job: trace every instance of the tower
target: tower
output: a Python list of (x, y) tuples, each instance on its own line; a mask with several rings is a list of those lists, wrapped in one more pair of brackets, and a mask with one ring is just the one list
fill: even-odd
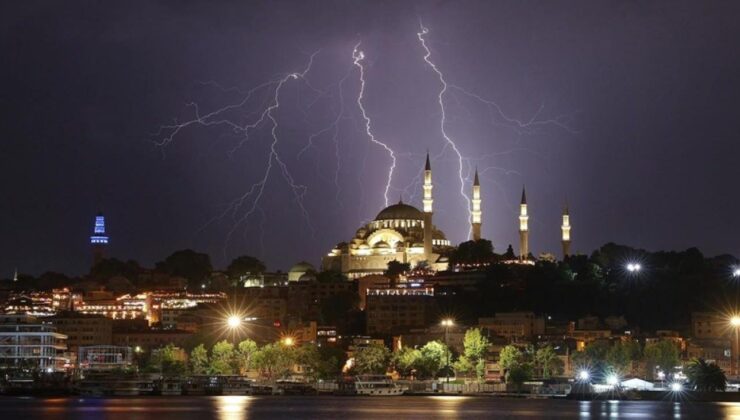
[(480, 187), (478, 173), (476, 167), (472, 191), (472, 208), (471, 217), (473, 240), (477, 241), (481, 239), (481, 202)]
[(93, 235), (90, 238), (93, 254), (93, 266), (105, 257), (105, 249), (108, 243), (109, 238), (106, 234), (105, 227), (105, 219), (102, 213), (99, 213), (95, 218)]
[(424, 240), (423, 238), (425, 256), (428, 262), (432, 263), (431, 259), (433, 250), (432, 225), (433, 206), (432, 191), (432, 172), (428, 152), (427, 152), (425, 168), (424, 174), (423, 195), (424, 230)]
[(523, 188), (520, 206), (520, 214), (519, 218), (520, 224), (519, 228), (520, 236), (520, 260), (525, 261), (528, 257), (529, 253), (528, 240), (528, 218), (527, 205), (525, 189), (523, 186)]
[(571, 238), (570, 234), (571, 228), (569, 220), (569, 210), (566, 202), (563, 213), (562, 218), (562, 224), (561, 228), (562, 234), (562, 239), (563, 259), (570, 255), (570, 248)]

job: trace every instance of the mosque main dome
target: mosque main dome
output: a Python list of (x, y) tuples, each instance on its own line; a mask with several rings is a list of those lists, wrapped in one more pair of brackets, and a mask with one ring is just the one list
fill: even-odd
[(376, 221), (391, 220), (423, 220), (423, 213), (418, 209), (399, 200), (399, 203), (389, 206), (380, 211), (374, 220)]

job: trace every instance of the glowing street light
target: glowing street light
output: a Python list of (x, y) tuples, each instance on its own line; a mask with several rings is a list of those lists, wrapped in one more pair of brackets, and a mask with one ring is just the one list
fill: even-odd
[(446, 375), (446, 382), (449, 383), (450, 358), (450, 353), (448, 343), (448, 331), (449, 327), (454, 326), (454, 320), (450, 318), (445, 318), (439, 323), (444, 327), (445, 331), (445, 337), (446, 359), (445, 373)]
[(233, 329), (237, 328), (241, 325), (242, 321), (241, 317), (240, 317), (236, 315), (232, 315), (227, 318), (227, 323), (228, 327)]
[(740, 278), (740, 267), (737, 267), (733, 270), (732, 275), (735, 278)]
[(641, 264), (637, 263), (628, 263), (626, 267), (628, 271), (632, 273), (636, 273), (642, 270)]
[(617, 375), (615, 374), (610, 374), (606, 379), (607, 384), (613, 387), (617, 385), (619, 383), (619, 379)]
[(282, 340), (283, 345), (290, 347), (294, 345), (295, 344), (295, 340), (293, 337), (287, 336), (288, 337), (284, 337)]
[(675, 382), (670, 385), (670, 387), (671, 391), (675, 392), (679, 392), (682, 391), (683, 387), (683, 385), (682, 384), (678, 382)]
[(581, 381), (588, 381), (590, 377), (590, 373), (586, 370), (581, 370), (578, 375), (578, 379)]

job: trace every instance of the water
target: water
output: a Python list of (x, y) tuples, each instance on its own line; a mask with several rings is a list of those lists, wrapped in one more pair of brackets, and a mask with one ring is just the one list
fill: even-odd
[(740, 418), (740, 403), (715, 403), (652, 401), (604, 401), (586, 402), (558, 400), (499, 399), (488, 397), (443, 396), (413, 397), (337, 397), (329, 396), (307, 397), (287, 397), (206, 396), (202, 397), (156, 397), (86, 398), (74, 397), (56, 398), (0, 397), (0, 420), (62, 419), (180, 420), (201, 419), (239, 420), (244, 419), (294, 419), (298, 418), (343, 419), (351, 418), (399, 420), (403, 419), (458, 418), (472, 419), (483, 418), (570, 418), (593, 419), (597, 418), (690, 419)]

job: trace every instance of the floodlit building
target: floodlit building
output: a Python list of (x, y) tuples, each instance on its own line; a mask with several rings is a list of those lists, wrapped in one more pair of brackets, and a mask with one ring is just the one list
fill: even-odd
[(488, 329), (492, 334), (514, 340), (517, 339), (529, 339), (535, 336), (545, 334), (545, 321), (543, 317), (538, 317), (532, 312), (504, 312), (496, 313), (494, 317), (484, 318), (479, 318), (479, 325), (483, 328)]
[(69, 312), (62, 312), (48, 319), (51, 324), (55, 326), (58, 332), (67, 335), (67, 346), (69, 351), (76, 354), (81, 346), (108, 345), (112, 344), (112, 328), (113, 320), (101, 315), (88, 315), (80, 313), (68, 311)]
[(95, 218), (93, 235), (90, 237), (90, 241), (93, 252), (93, 266), (105, 257), (105, 253), (109, 240), (109, 238), (106, 233), (105, 223), (105, 219), (102, 213), (99, 213)]
[(66, 342), (67, 336), (56, 331), (55, 327), (48, 323), (41, 322), (38, 318), (27, 315), (0, 315), (0, 368), (9, 369), (29, 369), (49, 372), (64, 371), (70, 362), (64, 355), (67, 348)]
[(323, 260), (322, 266), (324, 270), (339, 271), (352, 279), (373, 274), (383, 274), (389, 262), (396, 261), (409, 264), (413, 267), (422, 262), (428, 263), (430, 267), (436, 270), (443, 270), (447, 268), (447, 259), (440, 254), (452, 245), (443, 232), (433, 225), (432, 172), (428, 154), (424, 172), (423, 197), (423, 211), (401, 201), (380, 211), (376, 218), (358, 229), (351, 241), (338, 244)]
[(433, 317), (435, 311), (434, 298), (434, 289), (430, 287), (420, 287), (416, 288), (393, 288), (371, 289), (367, 291), (367, 305), (366, 309), (367, 319), (367, 333), (371, 335), (384, 335), (403, 332), (413, 329), (426, 327)]

